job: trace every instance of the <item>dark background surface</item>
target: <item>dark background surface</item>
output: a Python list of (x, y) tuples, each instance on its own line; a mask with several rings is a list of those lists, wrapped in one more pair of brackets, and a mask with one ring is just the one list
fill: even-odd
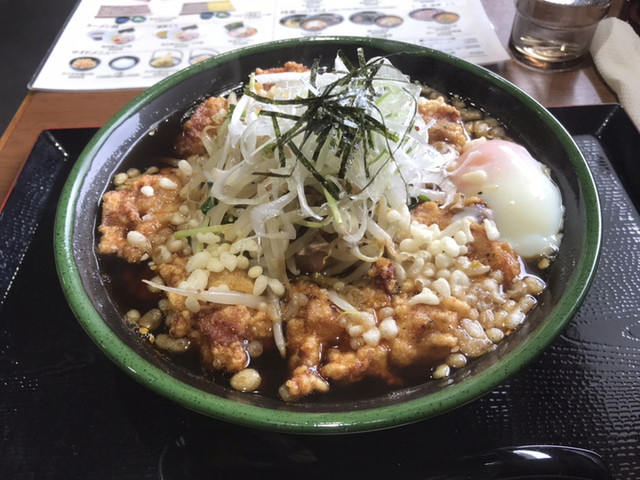
[(0, 71), (0, 135), (5, 131), (28, 91), (27, 85), (50, 48), (75, 6), (77, 0), (0, 0), (0, 57), (2, 64)]

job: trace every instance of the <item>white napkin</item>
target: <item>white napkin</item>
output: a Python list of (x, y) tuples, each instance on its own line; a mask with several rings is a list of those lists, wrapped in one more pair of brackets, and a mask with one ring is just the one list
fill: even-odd
[(590, 49), (595, 65), (605, 81), (616, 93), (621, 104), (638, 129), (640, 129), (640, 38), (629, 24), (616, 18), (610, 17), (601, 21), (596, 30)]

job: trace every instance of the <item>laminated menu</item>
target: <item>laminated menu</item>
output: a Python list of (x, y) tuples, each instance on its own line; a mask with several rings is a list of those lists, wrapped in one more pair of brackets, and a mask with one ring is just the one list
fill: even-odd
[(181, 69), (221, 53), (246, 46), (282, 39), (330, 35), (362, 36), (403, 41), (437, 49), (478, 64), (490, 64), (508, 59), (508, 54), (500, 43), (479, 0), (364, 0), (356, 3), (338, 0), (216, 0), (207, 2), (164, 0), (81, 0), (31, 82), (30, 88), (37, 90), (93, 90), (146, 88)]

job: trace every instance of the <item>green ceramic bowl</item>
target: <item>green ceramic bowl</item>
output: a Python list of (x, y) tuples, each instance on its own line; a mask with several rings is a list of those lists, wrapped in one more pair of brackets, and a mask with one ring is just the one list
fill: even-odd
[[(542, 352), (563, 330), (583, 301), (595, 272), (600, 244), (600, 211), (596, 188), (584, 159), (565, 129), (538, 103), (517, 88), (489, 71), (443, 53), (408, 44), (367, 38), (315, 38), (274, 42), (223, 54), (186, 69), (153, 86), (129, 103), (96, 134), (80, 157), (67, 182), (60, 201), (55, 231), (55, 251), (60, 280), (70, 305), (85, 331), (114, 362), (144, 385), (190, 409), (223, 420), (254, 427), (296, 433), (334, 433), (373, 430), (410, 423), (454, 409), (493, 390)], [(549, 166), (562, 193), (566, 211), (564, 237), (558, 257), (550, 269), (547, 290), (523, 327), (500, 344), (499, 348), (459, 370), (445, 380), (428, 382), (386, 394), (346, 401), (317, 401), (288, 404), (258, 395), (242, 394), (209, 382), (173, 362), (142, 341), (124, 324), (116, 301), (104, 286), (96, 252), (96, 226), (100, 216), (100, 200), (115, 173), (130, 165), (153, 164), (153, 159), (166, 153), (185, 112), (205, 96), (228, 91), (239, 86), (255, 68), (281, 65), (284, 61), (293, 60), (309, 65), (318, 57), (329, 66), (340, 48), (355, 61), (356, 47), (363, 47), (367, 58), (394, 53), (393, 63), (412, 78), (444, 92), (454, 92), (470, 100), (509, 127), (509, 134)]]

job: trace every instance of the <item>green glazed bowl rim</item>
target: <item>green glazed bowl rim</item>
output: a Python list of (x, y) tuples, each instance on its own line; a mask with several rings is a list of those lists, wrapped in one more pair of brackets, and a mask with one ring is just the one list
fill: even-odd
[[(99, 130), (86, 147), (73, 168), (61, 194), (54, 232), (55, 260), (62, 288), (69, 304), (82, 327), (107, 356), (135, 379), (148, 388), (188, 408), (215, 418), (246, 426), (290, 433), (328, 434), (367, 431), (397, 426), (417, 421), (449, 411), (488, 393), (534, 359), (543, 350), (558, 337), (575, 314), (583, 301), (593, 280), (599, 257), (601, 237), (601, 223), (599, 201), (594, 181), (583, 157), (573, 140), (556, 119), (537, 102), (508, 81), (485, 69), (444, 53), (415, 45), (387, 40), (355, 37), (314, 37), (305, 39), (282, 40), (248, 47), (222, 54), (180, 71), (150, 87), (127, 104)], [(586, 241), (565, 294), (552, 312), (554, 319), (532, 332), (527, 341), (479, 374), (423, 397), (386, 406), (352, 411), (316, 412), (269, 409), (220, 397), (182, 382), (140, 356), (118, 337), (97, 312), (81, 281), (73, 250), (74, 216), (81, 186), (95, 155), (115, 130), (129, 117), (137, 112), (145, 105), (190, 77), (213, 67), (231, 62), (249, 54), (262, 53), (280, 47), (302, 47), (308, 43), (328, 45), (338, 48), (345, 46), (369, 46), (418, 56), (426, 56), (471, 72), (483, 80), (516, 97), (527, 108), (535, 112), (538, 118), (557, 133), (577, 176), (586, 205), (591, 206), (586, 213)]]

